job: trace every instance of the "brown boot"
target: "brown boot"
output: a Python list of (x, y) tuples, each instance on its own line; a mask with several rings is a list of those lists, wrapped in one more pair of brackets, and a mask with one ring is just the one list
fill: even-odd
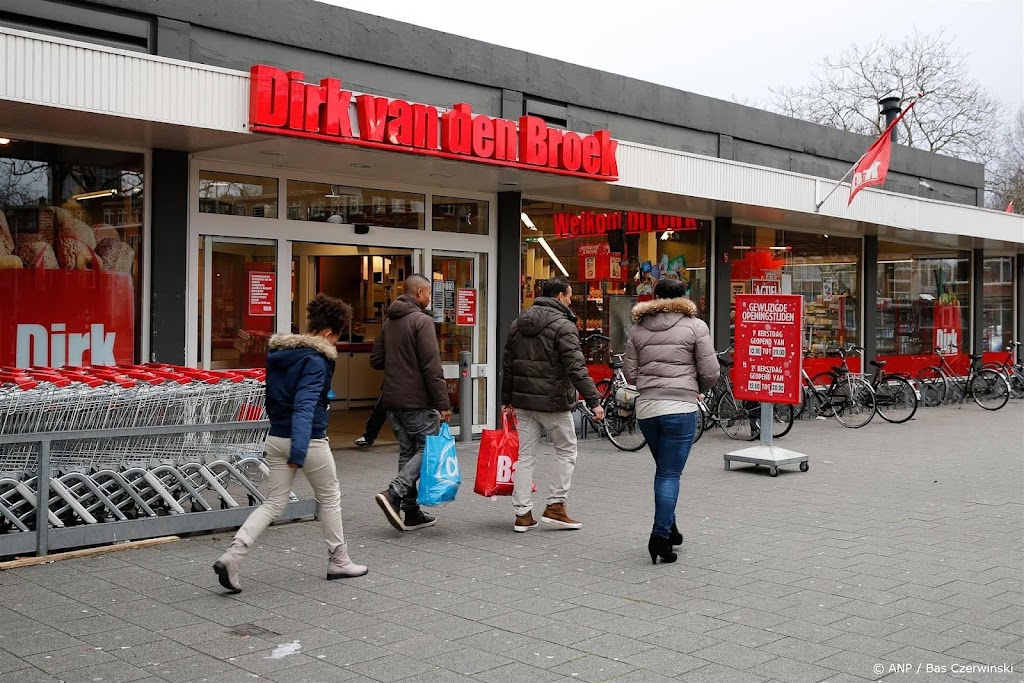
[(368, 567), (353, 563), (348, 555), (347, 544), (342, 544), (329, 553), (329, 561), (327, 577), (328, 580), (334, 580), (344, 578), (352, 578), (362, 576), (368, 574)]
[(537, 526), (538, 522), (532, 517), (532, 511), (528, 511), (525, 515), (517, 515), (515, 520), (514, 531), (520, 533), (529, 531)]
[(221, 585), (232, 593), (242, 592), (239, 580), (239, 571), (242, 560), (248, 555), (249, 549), (243, 542), (235, 538), (229, 548), (213, 566)]
[(542, 521), (557, 527), (565, 529), (581, 529), (582, 523), (572, 519), (567, 515), (565, 502), (547, 505), (542, 516)]

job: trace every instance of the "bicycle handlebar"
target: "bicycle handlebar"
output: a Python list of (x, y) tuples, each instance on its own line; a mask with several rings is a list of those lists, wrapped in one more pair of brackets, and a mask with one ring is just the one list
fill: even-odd
[(610, 338), (604, 335), (596, 333), (584, 337), (583, 342), (586, 343), (597, 340), (609, 342), (611, 341)]

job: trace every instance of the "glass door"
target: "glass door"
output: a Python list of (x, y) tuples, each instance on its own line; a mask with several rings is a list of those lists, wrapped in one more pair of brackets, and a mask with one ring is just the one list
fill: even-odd
[(453, 427), (459, 424), (459, 353), (465, 351), (470, 352), (474, 410), (473, 425), (480, 425), (487, 422), (488, 379), (486, 370), (488, 361), (487, 334), (487, 254), (480, 253), (435, 251), (431, 255), (433, 289), (431, 306), (437, 329), (441, 358), (453, 408)]
[(199, 268), (198, 347), (200, 368), (213, 369), (265, 367), (267, 341), (277, 327), (277, 250), (275, 241), (217, 237), (207, 235), (200, 238)]

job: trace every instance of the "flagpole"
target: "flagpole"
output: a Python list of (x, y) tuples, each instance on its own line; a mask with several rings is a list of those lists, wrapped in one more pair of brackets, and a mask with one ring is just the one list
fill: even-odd
[(835, 192), (851, 174), (864, 157), (862, 154), (861, 156), (850, 168), (845, 175), (841, 178), (827, 195), (820, 201), (815, 204), (815, 213), (819, 212), (821, 207)]

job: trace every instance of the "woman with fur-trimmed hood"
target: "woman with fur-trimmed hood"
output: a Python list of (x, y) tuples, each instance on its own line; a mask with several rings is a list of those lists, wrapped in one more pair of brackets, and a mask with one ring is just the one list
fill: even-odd
[(682, 544), (683, 537), (676, 526), (675, 511), (679, 490), (679, 482), (695, 435), (696, 421), (700, 416), (697, 404), (698, 394), (712, 387), (719, 378), (720, 368), (706, 323), (697, 316), (697, 307), (686, 295), (688, 285), (684, 281), (662, 278), (654, 287), (654, 300), (637, 304), (632, 311), (633, 323), (624, 357), (624, 373), (627, 381), (636, 386), (639, 396), (636, 402), (636, 417), (656, 463), (654, 486), (655, 516), (648, 547), (653, 564), (660, 556), (663, 562), (674, 562), (677, 558), (672, 546)]
[(320, 506), (319, 513), (323, 534), (329, 550), (327, 580), (366, 575), (367, 567), (351, 562), (344, 537), (340, 505), (340, 489), (334, 459), (326, 435), (329, 406), (328, 399), (337, 356), (336, 343), (347, 332), (351, 321), (351, 307), (338, 299), (319, 294), (307, 306), (309, 332), (305, 334), (273, 335), (268, 344), (266, 383), (266, 406), (271, 428), (265, 446), (266, 462), (270, 470), (268, 499), (251, 514), (236, 534), (229, 549), (214, 565), (220, 584), (233, 593), (240, 593), (239, 573), (240, 565), (259, 536), (285, 509), (297, 471), (302, 468)]

